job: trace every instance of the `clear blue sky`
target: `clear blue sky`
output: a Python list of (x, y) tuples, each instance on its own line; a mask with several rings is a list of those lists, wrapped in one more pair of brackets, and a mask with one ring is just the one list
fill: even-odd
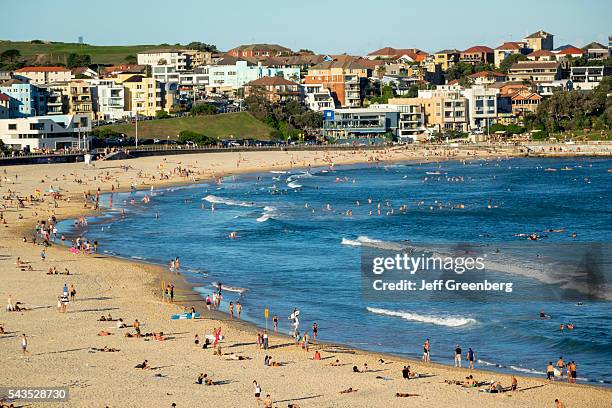
[(128, 44), (186, 43), (196, 41), (216, 44), (222, 51), (244, 43), (266, 42), (277, 43), (293, 49), (307, 48), (319, 53), (340, 53), (363, 54), (384, 46), (403, 48), (417, 47), (430, 52), (445, 48), (463, 49), (480, 44), (496, 47), (504, 41), (519, 40), (529, 33), (542, 29), (555, 34), (555, 46), (570, 43), (580, 47), (593, 40), (607, 44), (608, 35), (612, 35), (612, 0), (567, 1), (563, 0), (463, 0), (402, 1), (398, 0), (316, 0), (294, 1), (222, 0), (107, 0), (97, 1), (69, 0), (1, 0), (2, 22), (0, 26), (0, 39), (23, 40), (39, 39), (76, 42), (81, 35), (86, 43), (99, 45)]

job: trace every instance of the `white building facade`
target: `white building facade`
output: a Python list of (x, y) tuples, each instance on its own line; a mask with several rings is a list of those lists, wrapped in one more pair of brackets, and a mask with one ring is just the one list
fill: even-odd
[(90, 140), (91, 124), (91, 116), (86, 114), (39, 116), (26, 118), (0, 120), (0, 139), (7, 145), (20, 151), (27, 147), (30, 151), (45, 149), (55, 150), (65, 148), (88, 148)]
[(483, 129), (496, 123), (497, 115), (497, 97), (500, 90), (495, 88), (489, 89), (485, 86), (474, 86), (462, 91), (463, 96), (467, 99), (468, 103), (469, 116), (469, 128), (472, 130), (479, 129)]

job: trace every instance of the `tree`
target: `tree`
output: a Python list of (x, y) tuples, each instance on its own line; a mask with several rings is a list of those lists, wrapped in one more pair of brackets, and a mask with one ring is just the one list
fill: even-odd
[(165, 110), (161, 110), (156, 112), (156, 118), (159, 119), (165, 119), (170, 117), (170, 116)]
[(517, 54), (513, 54), (505, 58), (500, 64), (499, 70), (504, 73), (507, 73), (512, 65), (517, 62), (522, 61), (524, 61), (528, 59), (525, 55), (519, 53)]
[(207, 52), (211, 52), (215, 53), (218, 52), (216, 45), (199, 42), (192, 42), (188, 44), (187, 44), (186, 48), (188, 49), (192, 49)]
[(188, 130), (184, 130), (179, 133), (178, 140), (184, 143), (191, 142), (195, 143), (199, 145), (209, 145), (217, 143), (217, 139), (200, 133)]
[(90, 56), (85, 54), (81, 54), (71, 53), (70, 55), (69, 53), (66, 64), (67, 68), (85, 67), (91, 64), (91, 58)]
[(202, 104), (197, 104), (192, 107), (190, 113), (195, 116), (202, 115), (212, 115), (217, 113), (217, 108), (213, 105), (206, 103), (200, 103)]
[(124, 61), (129, 64), (136, 64), (137, 62), (137, 57), (133, 55), (129, 55), (124, 58)]
[(15, 49), (10, 49), (3, 51), (0, 55), (0, 61), (5, 62), (14, 62), (17, 58), (21, 56), (21, 54), (19, 50)]

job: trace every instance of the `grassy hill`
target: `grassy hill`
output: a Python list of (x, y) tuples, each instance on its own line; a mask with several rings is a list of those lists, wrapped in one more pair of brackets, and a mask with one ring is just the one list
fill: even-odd
[(125, 58), (130, 55), (136, 56), (137, 52), (159, 48), (173, 48), (169, 45), (140, 45), (118, 46), (99, 46), (84, 44), (56, 42), (47, 42), (40, 44), (27, 41), (8, 41), (0, 40), (0, 53), (9, 49), (16, 49), (20, 51), (22, 57), (24, 57), (29, 61), (43, 60), (55, 63), (66, 63), (66, 59), (69, 54), (73, 53), (90, 55), (92, 59), (92, 63), (109, 64), (116, 64), (125, 63)]
[[(231, 135), (236, 139), (250, 138), (264, 140), (268, 140), (273, 129), (255, 118), (247, 112), (239, 112), (214, 115), (139, 121), (138, 126), (139, 138), (153, 138), (166, 139), (169, 135), (171, 139), (176, 139), (178, 134), (185, 129), (221, 139), (229, 139)], [(135, 125), (131, 123), (121, 123), (123, 124), (108, 125), (100, 128), (107, 128), (119, 133), (123, 133), (129, 136), (135, 136)]]

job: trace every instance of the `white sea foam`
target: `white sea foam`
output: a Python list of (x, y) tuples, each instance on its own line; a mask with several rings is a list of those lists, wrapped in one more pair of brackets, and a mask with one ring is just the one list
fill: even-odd
[(286, 171), (270, 171), (270, 173), (277, 174), (285, 174), (288, 172)]
[(396, 311), (378, 308), (367, 307), (367, 310), (372, 313), (395, 317), (399, 317), (406, 320), (432, 324), (440, 326), (455, 327), (467, 326), (477, 322), (475, 319), (467, 317), (455, 316), (437, 316), (421, 314), (403, 311)]
[(356, 246), (363, 246), (376, 248), (390, 250), (394, 250), (399, 251), (405, 248), (403, 245), (397, 243), (379, 240), (370, 238), (366, 236), (360, 236), (354, 240), (346, 238), (342, 238), (341, 244), (345, 245)]
[(211, 203), (215, 203), (222, 204), (237, 206), (248, 207), (253, 207), (256, 205), (253, 203), (249, 203), (225, 198), (212, 195), (208, 195), (202, 199)]
[(288, 183), (287, 186), (293, 189), (301, 188), (303, 186), (294, 181), (292, 181)]
[(543, 375), (547, 373), (540, 371), (527, 368), (519, 367), (512, 365), (510, 365), (509, 368), (515, 371), (531, 374)]
[[(242, 293), (247, 291), (247, 289), (238, 287), (234, 287), (223, 284), (222, 285), (222, 290), (225, 291), (233, 292), (238, 293)], [(213, 281), (211, 285), (216, 288), (217, 286), (218, 288), (218, 283)]]
[(272, 206), (265, 206), (262, 215), (255, 220), (258, 222), (264, 222), (272, 218), (276, 215), (276, 208)]

